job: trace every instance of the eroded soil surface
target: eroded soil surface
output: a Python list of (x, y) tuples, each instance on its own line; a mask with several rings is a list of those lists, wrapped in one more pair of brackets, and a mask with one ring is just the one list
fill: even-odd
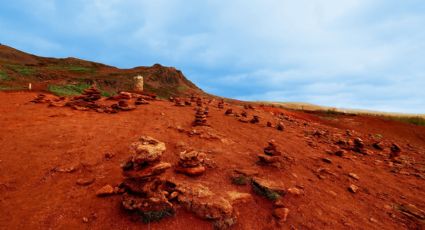
[[(193, 126), (195, 115), (195, 106), (178, 106), (168, 101), (152, 101), (148, 104), (139, 106), (134, 110), (112, 114), (73, 110), (68, 107), (49, 107), (45, 104), (29, 103), (38, 94), (25, 92), (0, 93), (0, 229), (213, 229), (211, 222), (197, 217), (183, 208), (178, 208), (174, 216), (165, 218), (158, 222), (143, 223), (137, 215), (130, 215), (122, 208), (120, 195), (97, 197), (96, 192), (107, 184), (115, 186), (121, 182), (123, 177), (120, 165), (129, 158), (129, 145), (143, 135), (152, 137), (165, 143), (166, 147), (161, 160), (177, 166), (180, 152), (190, 149), (205, 152), (209, 161), (209, 166), (201, 176), (191, 177), (169, 170), (164, 173), (167, 178), (205, 185), (216, 194), (225, 194), (229, 192), (249, 193), (253, 198), (234, 205), (238, 221), (230, 229), (423, 229), (425, 224), (425, 127), (421, 127), (367, 116), (324, 116), (267, 107), (244, 108), (240, 106), (225, 104), (223, 109), (219, 109), (216, 102), (209, 104), (208, 126)], [(251, 186), (232, 183), (231, 177), (235, 169), (252, 172), (266, 181), (283, 184), (288, 191), (279, 200), (289, 212), (285, 220), (276, 221), (274, 202), (253, 192)], [(274, 139), (277, 147), (284, 157), (278, 166), (258, 163), (258, 155), (262, 154), (270, 139)], [(350, 147), (356, 138), (360, 138), (364, 146), (357, 152)], [(229, 108), (238, 113), (247, 112), (247, 118), (224, 114)], [(391, 147), (395, 143), (401, 150), (398, 156), (391, 155)], [(282, 132), (274, 127), (280, 122), (285, 127)], [(254, 115), (259, 116), (259, 122), (249, 122)], [(377, 142), (384, 150), (373, 147)]]

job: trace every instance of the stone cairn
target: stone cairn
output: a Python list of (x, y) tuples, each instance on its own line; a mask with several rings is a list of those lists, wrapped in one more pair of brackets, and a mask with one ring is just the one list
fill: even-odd
[(189, 100), (185, 100), (184, 105), (187, 106), (191, 106), (192, 104), (193, 103)]
[(196, 105), (199, 107), (201, 107), (203, 104), (202, 98), (198, 97), (196, 100)]
[(275, 142), (276, 141), (272, 139), (268, 141), (268, 146), (264, 148), (263, 153), (264, 151), (264, 154), (260, 154), (258, 155), (259, 161), (259, 163), (266, 164), (274, 165), (276, 166), (280, 166), (281, 157), (281, 153), (282, 152), (278, 151), (277, 146)]
[(223, 109), (224, 107), (224, 100), (220, 100), (218, 103), (218, 107), (219, 109)]
[(232, 109), (228, 109), (225, 111), (225, 115), (232, 115), (233, 114), (233, 110)]
[(283, 131), (284, 130), (284, 126), (282, 122), (278, 122), (277, 126), (276, 124), (276, 129), (280, 131)]
[(353, 146), (352, 150), (359, 153), (364, 153), (366, 152), (365, 145), (362, 139), (360, 138), (355, 138), (353, 141)]
[(390, 159), (394, 159), (400, 156), (401, 150), (401, 149), (398, 145), (393, 143), (390, 148)]
[(174, 99), (175, 105), (176, 106), (182, 107), (186, 105), (185, 104), (181, 99), (182, 98), (176, 98)]
[(46, 99), (45, 101), (46, 95), (44, 94), (39, 94), (30, 102), (37, 103), (46, 103)]
[(195, 119), (193, 123), (193, 126), (208, 126), (207, 121), (207, 115), (205, 113), (205, 109), (201, 108), (203, 107), (198, 107), (196, 110)]
[(252, 119), (251, 118), (250, 123), (255, 124), (259, 123), (259, 116), (255, 115), (254, 115)]
[(145, 222), (149, 222), (158, 220), (164, 217), (173, 215), (175, 211), (175, 206), (170, 202), (177, 197), (178, 193), (175, 189), (175, 184), (165, 180), (160, 177), (167, 169), (171, 167), (171, 164), (164, 162), (160, 160), (163, 153), (166, 149), (165, 144), (151, 137), (143, 136), (138, 141), (132, 144), (130, 148), (132, 155), (122, 166), (124, 179), (119, 188), (122, 193), (122, 205), (126, 210), (140, 214), (142, 218)]
[(190, 151), (184, 151), (180, 153), (180, 158), (178, 164), (178, 165), (175, 169), (176, 173), (181, 173), (190, 176), (197, 176), (202, 175), (205, 171), (205, 167), (203, 166), (204, 160), (206, 156), (205, 153), (193, 150), (188, 150)]

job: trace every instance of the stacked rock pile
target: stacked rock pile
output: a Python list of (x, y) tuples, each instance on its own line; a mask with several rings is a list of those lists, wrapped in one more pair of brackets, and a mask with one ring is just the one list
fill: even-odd
[(176, 98), (174, 99), (175, 105), (176, 106), (182, 107), (185, 106), (184, 102), (179, 98)]
[(255, 115), (254, 115), (252, 119), (251, 118), (250, 123), (254, 124), (259, 123), (259, 116)]
[(284, 130), (284, 126), (282, 122), (278, 122), (277, 126), (276, 124), (276, 129), (280, 131), (283, 131)]
[(225, 115), (229, 115), (233, 114), (233, 110), (232, 109), (228, 109), (225, 111)]
[(224, 100), (220, 100), (218, 103), (218, 107), (219, 109), (223, 109), (224, 107)]
[(174, 214), (175, 208), (171, 201), (177, 197), (178, 193), (175, 189), (175, 185), (161, 178), (161, 175), (172, 165), (160, 160), (163, 153), (166, 149), (165, 144), (151, 137), (146, 136), (142, 136), (139, 140), (131, 145), (132, 156), (122, 165), (124, 180), (119, 186), (123, 193), (122, 198), (122, 205), (126, 210), (140, 214), (146, 222), (154, 221)]
[(198, 97), (196, 100), (196, 105), (199, 107), (201, 107), (203, 103), (202, 98)]
[(190, 176), (196, 176), (201, 175), (205, 172), (205, 168), (203, 165), (206, 156), (205, 153), (193, 150), (189, 150), (191, 151), (184, 151), (180, 153), (180, 158), (178, 164), (178, 165), (175, 169), (176, 173), (181, 173)]
[(362, 139), (360, 138), (355, 138), (353, 141), (353, 146), (352, 150), (359, 153), (364, 153), (366, 152), (365, 145)]
[(268, 142), (268, 146), (263, 149), (264, 154), (259, 154), (258, 157), (259, 159), (259, 163), (269, 164), (277, 166), (280, 166), (281, 157), (281, 153), (282, 152), (278, 151), (277, 146), (275, 142), (276, 141), (272, 139)]
[(205, 109), (198, 107), (196, 110), (195, 119), (193, 123), (193, 126), (207, 126), (207, 115), (205, 113)]

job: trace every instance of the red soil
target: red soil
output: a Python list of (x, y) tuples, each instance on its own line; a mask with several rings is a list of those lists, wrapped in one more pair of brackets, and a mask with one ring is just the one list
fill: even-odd
[[(288, 194), (283, 197), (283, 202), (290, 212), (282, 229), (379, 229), (420, 229), (424, 227), (424, 220), (407, 216), (396, 208), (401, 204), (415, 204), (419, 209), (425, 210), (425, 128), (366, 116), (340, 116), (322, 118), (316, 115), (273, 108), (247, 110), (250, 117), (260, 115), (260, 124), (242, 123), (233, 117), (224, 115), (225, 109), (231, 107), (235, 111), (242, 111), (242, 107), (234, 105), (228, 106), (223, 110), (210, 106), (209, 127), (191, 127), (195, 112), (193, 107), (177, 107), (167, 101), (157, 101), (139, 107), (133, 111), (110, 114), (76, 111), (66, 107), (60, 108), (48, 107), (44, 104), (29, 103), (37, 94), (20, 92), (0, 93), (0, 229), (211, 229), (211, 223), (200, 219), (179, 208), (175, 216), (165, 218), (159, 222), (145, 224), (133, 216), (128, 215), (120, 206), (120, 196), (96, 197), (95, 192), (106, 184), (117, 185), (122, 179), (120, 164), (129, 156), (129, 145), (142, 135), (150, 136), (166, 143), (167, 149), (162, 159), (175, 165), (178, 160), (178, 153), (185, 149), (182, 145), (204, 151), (218, 165), (199, 177), (189, 178), (169, 170), (167, 176), (200, 182), (218, 194), (233, 191), (253, 193), (253, 201), (235, 206), (238, 213), (238, 222), (232, 229), (280, 229), (272, 221), (272, 202), (254, 194), (249, 186), (239, 186), (232, 184), (229, 176), (234, 168), (256, 170), (266, 179), (283, 182), (287, 188), (296, 186), (303, 187), (304, 194), (300, 196)], [(346, 158), (327, 154), (331, 143), (326, 136), (316, 137), (310, 134), (316, 130), (329, 131), (329, 135), (336, 134), (344, 135), (347, 129), (356, 137), (362, 137), (371, 155), (363, 155), (348, 151)], [(280, 169), (256, 164), (257, 156), (271, 138), (275, 139), (281, 151), (295, 159)], [(402, 148), (403, 164), (395, 166), (388, 158), (388, 144), (395, 142)], [(266, 121), (275, 122), (277, 118), (270, 111), (285, 113), (293, 120), (283, 120), (286, 129), (282, 131), (266, 127)], [(179, 132), (177, 127), (187, 130), (194, 129), (219, 138), (190, 137), (184, 132)], [(373, 149), (370, 145), (373, 138), (369, 134), (382, 137), (385, 148), (382, 152)], [(75, 184), (79, 178), (95, 177), (95, 182), (87, 187)], [(325, 168), (331, 173), (320, 179), (316, 173), (319, 168)], [(359, 187), (358, 193), (351, 193), (347, 189), (352, 183)], [(67, 173), (58, 171), (75, 166), (75, 171)], [(349, 177), (349, 173), (358, 174), (359, 181)], [(112, 159), (105, 159), (105, 153), (116, 154)], [(322, 162), (323, 157), (330, 158), (332, 163)], [(88, 223), (83, 222), (84, 217), (88, 218)]]

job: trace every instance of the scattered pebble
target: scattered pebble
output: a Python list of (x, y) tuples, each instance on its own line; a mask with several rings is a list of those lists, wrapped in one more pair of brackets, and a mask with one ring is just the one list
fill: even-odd
[(349, 186), (348, 189), (350, 192), (355, 193), (357, 192), (359, 188), (357, 188), (359, 187), (353, 184)]
[(358, 180), (359, 180), (359, 178), (357, 174), (353, 173), (349, 173), (348, 175), (352, 178)]
[(287, 192), (290, 194), (295, 195), (299, 196), (297, 195), (302, 195), (303, 193), (300, 189), (293, 187), (289, 188), (288, 187)]
[(95, 178), (81, 178), (77, 180), (76, 183), (77, 185), (86, 186), (92, 184), (95, 180)]
[(106, 196), (114, 194), (114, 188), (110, 185), (105, 185), (105, 186), (99, 189), (96, 193), (97, 196)]
[(322, 158), (322, 160), (323, 162), (331, 164), (332, 162), (333, 161), (329, 158)]
[(287, 208), (277, 208), (273, 210), (273, 216), (279, 220), (283, 222), (286, 222), (288, 214), (289, 214), (289, 209)]

